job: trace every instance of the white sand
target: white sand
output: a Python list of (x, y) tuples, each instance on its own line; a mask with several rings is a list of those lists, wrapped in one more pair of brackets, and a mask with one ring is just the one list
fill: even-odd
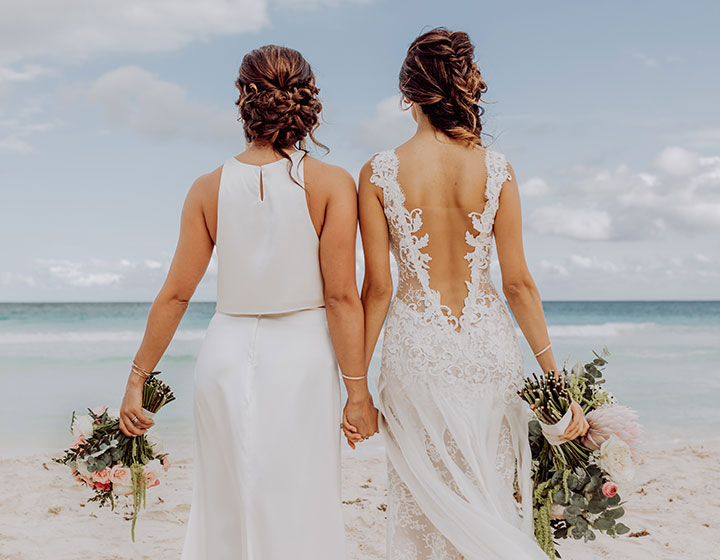
[[(52, 462), (47, 454), (0, 459), (0, 560), (77, 560), (176, 559), (180, 556), (191, 493), (192, 460), (178, 460), (160, 485), (148, 492), (147, 509), (141, 511), (136, 531), (137, 543), (130, 543), (130, 523), (122, 518), (129, 508), (118, 507), (115, 512), (85, 503), (90, 491), (71, 480), (67, 467)], [(628, 513), (623, 520), (635, 532), (647, 531), (648, 535), (613, 539), (602, 536), (591, 544), (563, 541), (560, 550), (566, 560), (582, 560), (595, 558), (673, 560), (720, 560), (720, 450), (698, 446), (664, 452), (647, 452), (632, 492), (626, 496)], [(344, 513), (352, 560), (384, 559), (385, 545), (385, 460), (365, 453), (360, 455), (346, 455), (344, 461)]]

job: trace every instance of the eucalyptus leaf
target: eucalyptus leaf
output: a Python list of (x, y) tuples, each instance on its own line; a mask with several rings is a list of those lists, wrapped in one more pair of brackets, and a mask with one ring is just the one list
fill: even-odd
[(589, 528), (589, 524), (587, 520), (583, 517), (578, 517), (574, 525), (579, 528), (583, 530), (583, 532), (587, 531)]
[(571, 495), (570, 503), (571, 505), (579, 507), (585, 509), (587, 505), (587, 501), (586, 500), (581, 494), (575, 493)]
[(622, 535), (627, 533), (630, 531), (629, 527), (621, 523), (617, 523), (615, 527), (615, 531), (618, 535)]
[(602, 512), (605, 508), (605, 506), (601, 500), (593, 499), (589, 501), (587, 508), (588, 511), (593, 514), (598, 514)]
[(606, 531), (614, 526), (615, 522), (613, 519), (606, 518), (604, 517), (600, 517), (593, 522), (593, 527), (598, 530)]
[(556, 504), (563, 505), (568, 505), (569, 502), (568, 502), (565, 490), (561, 488), (561, 489), (557, 490), (553, 495), (553, 500)]

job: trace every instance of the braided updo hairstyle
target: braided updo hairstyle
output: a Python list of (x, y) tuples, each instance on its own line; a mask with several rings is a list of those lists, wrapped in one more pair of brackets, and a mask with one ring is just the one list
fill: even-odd
[(428, 118), (433, 127), (453, 138), (465, 140), (472, 145), (480, 145), (482, 128), (481, 117), (485, 110), (479, 106), (481, 95), (488, 89), (474, 60), (474, 47), (466, 32), (449, 31), (445, 28), (436, 28), (417, 37), (409, 47), (399, 75), (399, 86), (402, 93), (408, 100), (417, 104)]
[(306, 141), (307, 136), (318, 146), (326, 148), (314, 138), (313, 133), (319, 125), (319, 117), (322, 105), (318, 98), (319, 89), (315, 86), (315, 78), (309, 63), (297, 50), (274, 45), (266, 45), (247, 53), (242, 60), (236, 85), (240, 93), (236, 103), (247, 141), (271, 146), (275, 152), (289, 160), (285, 150), (292, 147), (307, 152)]

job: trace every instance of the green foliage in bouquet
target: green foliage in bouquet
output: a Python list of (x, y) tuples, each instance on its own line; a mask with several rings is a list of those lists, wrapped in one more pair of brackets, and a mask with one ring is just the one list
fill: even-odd
[[(145, 507), (147, 484), (143, 467), (154, 459), (163, 459), (167, 454), (157, 454), (145, 435), (128, 437), (120, 431), (118, 418), (109, 414), (105, 407), (101, 415), (88, 408), (89, 415), (92, 420), (91, 436), (81, 438), (80, 442), (65, 451), (63, 456), (54, 458), (53, 461), (69, 466), (77, 473), (76, 467), (81, 461), (90, 473), (96, 473), (120, 464), (129, 469), (131, 476), (133, 500), (133, 511), (131, 533), (134, 542), (134, 530), (140, 507)], [(169, 386), (158, 379), (154, 375), (145, 381), (143, 389), (142, 409), (153, 414), (166, 404), (176, 399)], [(110, 503), (113, 510), (115, 505), (112, 484), (93, 485), (94, 494), (87, 502), (97, 502), (100, 507)], [(71, 422), (71, 431), (76, 419), (73, 411)]]
[(608, 353), (606, 349), (601, 356), (594, 352), (595, 358), (587, 364), (575, 366), (570, 373), (563, 368), (559, 382), (542, 376), (530, 378), (518, 394), (534, 408), (535, 416), (529, 423), (529, 439), (534, 465), (533, 480), (534, 484), (533, 507), (536, 539), (550, 559), (561, 557), (555, 546), (555, 540), (567, 538), (582, 539), (586, 542), (594, 540), (598, 531), (614, 536), (627, 533), (630, 528), (617, 521), (625, 514), (619, 494), (607, 496), (602, 489), (610, 478), (597, 463), (597, 454), (577, 440), (555, 446), (550, 444), (543, 434), (540, 421), (549, 424), (557, 422), (568, 409), (571, 396), (587, 413), (601, 406), (615, 403), (613, 397), (602, 386), (604, 382), (602, 371), (606, 365)]

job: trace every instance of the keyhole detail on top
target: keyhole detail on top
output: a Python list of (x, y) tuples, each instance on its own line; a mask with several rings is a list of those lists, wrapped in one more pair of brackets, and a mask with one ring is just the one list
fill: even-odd
[(260, 168), (259, 192), (261, 202), (262, 201), (264, 201), (264, 190), (263, 177), (262, 168)]

